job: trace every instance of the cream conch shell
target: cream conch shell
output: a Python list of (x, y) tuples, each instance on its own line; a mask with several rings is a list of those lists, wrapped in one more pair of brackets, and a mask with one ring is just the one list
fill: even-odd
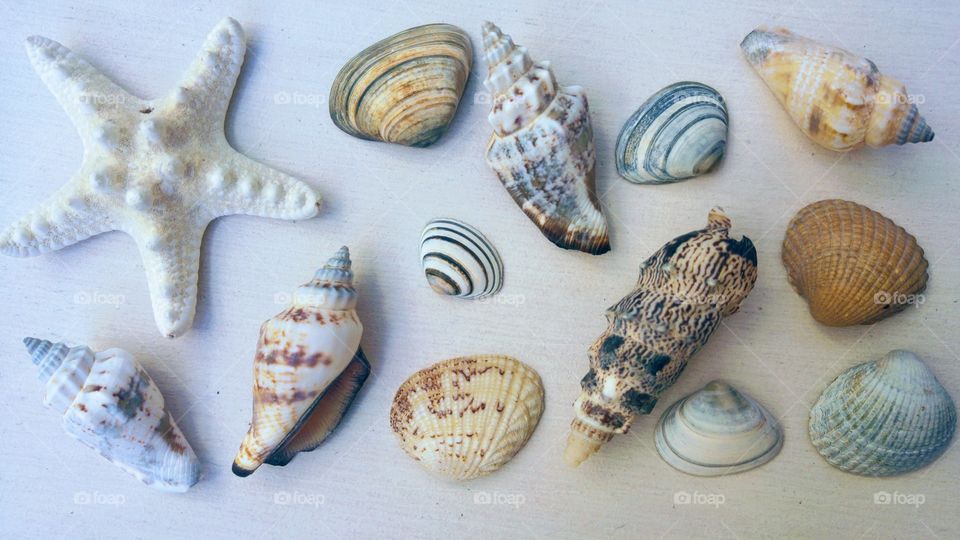
[(138, 362), (126, 351), (115, 348), (96, 353), (86, 346), (69, 347), (64, 344), (28, 337), (24, 342), (33, 362), (39, 369), (39, 378), (45, 385), (44, 403), (54, 411), (63, 415), (63, 428), (70, 435), (96, 451), (117, 466), (152, 488), (164, 491), (185, 492), (200, 479), (200, 462), (166, 407), (163, 396), (152, 379)]
[(253, 420), (233, 464), (233, 472), (239, 476), (248, 476), (262, 464), (287, 465), (299, 452), (315, 450), (337, 426), (369, 374), (369, 364), (359, 348), (362, 331), (362, 325), (355, 311), (357, 293), (354, 286), (348, 247), (342, 247), (310, 281), (297, 289), (291, 306), (262, 325), (254, 365)]
[(866, 476), (894, 476), (915, 470), (934, 462), (949, 446), (956, 428), (957, 414), (954, 401), (922, 360), (909, 351), (894, 350), (881, 359), (853, 367), (843, 373), (827, 387), (810, 412), (809, 433), (812, 444), (830, 464), (845, 471)]
[(757, 275), (757, 257), (753, 243), (746, 237), (739, 240), (729, 238), (730, 220), (718, 207), (709, 212), (707, 227), (679, 236), (665, 245), (642, 264), (636, 289), (607, 310), (609, 326), (590, 349), (590, 369), (581, 381), (582, 393), (574, 404), (575, 414), (563, 459), (572, 466), (577, 466), (616, 434), (627, 433), (635, 416), (650, 414), (661, 392), (673, 384), (685, 368), (688, 361), (706, 342), (726, 316), (735, 313), (754, 285)]
[(770, 29), (759, 27), (744, 38), (740, 46), (747, 59), (778, 99), (801, 130), (812, 140), (825, 148), (836, 151), (846, 151), (865, 145), (876, 148), (893, 144), (900, 145), (934, 140), (934, 133), (919, 112), (913, 98), (900, 81), (880, 73), (874, 62), (842, 49), (818, 43), (782, 28)]
[(486, 22), (482, 27), (484, 51), (489, 72), (484, 84), (493, 97), (493, 107), (488, 119), (494, 129), (486, 154), (486, 159), (514, 200), (549, 240), (561, 248), (578, 250), (593, 254), (602, 254), (610, 250), (607, 226), (595, 190), (595, 151), (587, 98), (579, 86), (560, 87), (548, 62), (533, 62), (525, 47), (516, 45), (492, 23)]
[(495, 471), (512, 458), (526, 443), (537, 426), (544, 407), (544, 391), (540, 377), (532, 368), (513, 358), (493, 354), (450, 359), (416, 372), (401, 385), (394, 398), (390, 413), (391, 426), (404, 451), (427, 469), (458, 480), (469, 480)]

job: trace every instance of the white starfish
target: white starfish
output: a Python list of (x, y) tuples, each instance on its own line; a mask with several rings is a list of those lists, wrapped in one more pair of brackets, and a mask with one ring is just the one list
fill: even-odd
[(201, 239), (208, 222), (227, 214), (246, 214), (286, 219), (310, 218), (316, 214), (320, 199), (307, 184), (254, 161), (231, 148), (224, 135), (224, 119), (245, 54), (245, 37), (237, 21), (227, 17), (212, 30), (203, 48), (177, 88), (164, 99), (144, 100), (131, 95), (60, 43), (38, 36), (29, 37), (25, 46), (33, 66), (70, 117), (82, 139), (85, 154), (79, 172), (50, 199), (0, 234), (0, 252), (23, 257), (59, 249), (100, 233), (117, 229), (135, 238), (142, 256), (158, 328), (169, 338), (180, 335), (190, 328), (195, 310)]

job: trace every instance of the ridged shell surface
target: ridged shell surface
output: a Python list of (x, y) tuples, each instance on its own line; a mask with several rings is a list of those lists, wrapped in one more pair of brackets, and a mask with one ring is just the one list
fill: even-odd
[(809, 424), (810, 439), (817, 451), (831, 464), (845, 471), (866, 476), (891, 476), (905, 473), (924, 467), (938, 458), (950, 445), (956, 426), (957, 416), (954, 401), (922, 360), (909, 351), (896, 350), (877, 361), (868, 362), (849, 369), (828, 386), (812, 409)]
[(497, 251), (487, 238), (475, 228), (463, 222), (446, 218), (432, 220), (426, 227), (421, 235), (420, 250), (421, 262), (429, 285), (436, 293), (466, 298), (480, 298), (495, 294), (500, 290), (503, 280), (503, 263)]
[(404, 382), (396, 393), (390, 413), (391, 426), (403, 450), (427, 469), (457, 480), (469, 480), (495, 471), (512, 458), (526, 443), (536, 428), (544, 407), (544, 391), (540, 377), (533, 369), (519, 361), (505, 356), (482, 355), (446, 360), (417, 372)]
[(669, 464), (680, 471), (697, 476), (721, 476), (745, 471), (764, 465), (778, 454), (783, 445), (783, 432), (779, 423), (770, 412), (749, 396), (740, 392), (723, 381), (712, 381), (703, 388), (671, 405), (660, 418), (655, 434), (656, 447), (661, 457)]
[(726, 144), (728, 119), (726, 106), (722, 96), (714, 89), (698, 82), (679, 82), (662, 89), (648, 99), (625, 123), (618, 138), (615, 154), (618, 173), (629, 181), (637, 183), (670, 183), (707, 173), (723, 158)]
[(753, 287), (757, 277), (757, 255), (753, 244), (747, 236), (739, 240), (730, 237), (731, 221), (721, 209), (715, 208), (709, 212), (707, 227), (680, 236), (667, 243), (642, 264), (636, 288), (607, 311), (608, 327), (589, 350), (589, 370), (581, 380), (581, 394), (574, 404), (575, 414), (563, 459), (569, 464), (577, 466), (616, 434), (627, 433), (636, 416), (650, 414), (660, 394), (674, 383), (686, 367), (688, 360), (705, 344), (724, 318), (736, 312)]
[(601, 255), (610, 249), (607, 226), (595, 189), (595, 151), (592, 128), (586, 96), (579, 86), (560, 87), (548, 62), (533, 62), (525, 47), (515, 45), (511, 38), (488, 21), (482, 28), (484, 52), (488, 67), (488, 76), (484, 84), (493, 97), (493, 106), (488, 119), (494, 130), (486, 151), (486, 160), (516, 203), (550, 241), (559, 247)]
[(845, 151), (866, 145), (872, 147), (932, 141), (934, 134), (914, 103), (917, 99), (909, 94), (902, 83), (880, 72), (874, 62), (842, 49), (818, 43), (782, 28), (770, 29), (761, 26), (745, 37), (740, 46), (747, 59), (777, 98), (803, 133), (819, 145), (834, 151)]
[(329, 111), (334, 123), (343, 131), (356, 137), (418, 147), (429, 146), (441, 137), (454, 117), (471, 69), (472, 49), (469, 38), (463, 30), (448, 24), (429, 24), (406, 30), (375, 43), (350, 60), (337, 75), (330, 92)]
[(129, 353), (116, 348), (97, 353), (84, 346), (72, 347), (35, 338), (25, 338), (24, 342), (33, 362), (39, 369), (39, 377), (45, 388), (44, 404), (63, 416), (63, 430), (148, 486), (163, 491), (184, 492), (200, 480), (199, 460), (166, 408), (163, 396), (152, 379), (143, 368)]
[(912, 304), (919, 304), (922, 300), (917, 296), (926, 288), (928, 264), (916, 239), (887, 217), (864, 206), (848, 201), (832, 199), (816, 202), (800, 210), (788, 224), (782, 248), (782, 259), (792, 286), (808, 302), (810, 314), (818, 321), (829, 326), (843, 326), (872, 323), (901, 311)]
[(234, 461), (233, 472), (239, 476), (251, 475), (261, 464), (286, 465), (300, 452), (314, 450), (337, 426), (369, 374), (369, 365), (359, 348), (363, 327), (356, 312), (357, 292), (353, 286), (352, 262), (347, 248), (343, 247), (315, 274), (314, 279), (295, 290), (291, 306), (262, 325), (254, 359), (253, 416), (249, 430)]

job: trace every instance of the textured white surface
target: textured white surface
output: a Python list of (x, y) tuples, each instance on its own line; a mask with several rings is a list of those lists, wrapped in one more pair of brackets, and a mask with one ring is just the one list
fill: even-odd
[[(81, 537), (264, 536), (310, 537), (733, 538), (800, 536), (955, 538), (960, 535), (960, 445), (955, 443), (935, 465), (906, 476), (878, 481), (849, 475), (826, 465), (806, 439), (807, 412), (825, 385), (849, 366), (903, 347), (921, 355), (955, 399), (960, 397), (958, 204), (960, 200), (960, 5), (938, 2), (737, 2), (730, 5), (575, 1), (512, 3), (496, 8), (465, 1), (326, 2), (153, 5), (113, 1), (74, 7), (59, 2), (7, 3), (0, 12), (1, 224), (11, 222), (67, 181), (82, 156), (81, 139), (29, 64), (21, 42), (32, 33), (48, 36), (66, 45), (136, 95), (161, 96), (176, 82), (210, 28), (226, 15), (239, 19), (250, 45), (227, 119), (227, 140), (252, 158), (303, 179), (322, 193), (326, 204), (316, 218), (296, 223), (235, 216), (213, 222), (205, 235), (194, 330), (173, 342), (157, 335), (137, 246), (128, 236), (112, 232), (55, 253), (27, 259), (0, 258), (2, 329), (0, 336), (0, 441), (0, 531), (5, 536)], [(372, 42), (413, 25), (443, 21), (464, 27), (478, 46), (480, 22), (497, 21), (520, 42), (552, 61), (558, 77), (582, 85), (589, 99), (596, 136), (598, 184), (610, 222), (613, 252), (599, 257), (563, 251), (550, 244), (522, 214), (482, 159), (490, 130), (482, 87), (483, 61), (475, 61), (468, 91), (450, 131), (433, 148), (417, 149), (356, 140), (336, 129), (326, 112), (326, 93), (341, 64)], [(633, 287), (639, 263), (664, 242), (699, 226), (711, 205), (720, 205), (758, 246), (761, 277), (739, 313), (729, 318), (649, 417), (572, 472), (560, 459), (588, 348), (606, 325), (603, 310)], [(267, 468), (244, 480), (231, 475), (230, 463), (249, 422), (253, 357), (258, 327), (337, 247), (350, 245), (365, 329), (362, 345), (375, 370), (345, 421), (326, 445), (283, 468)], [(65, 435), (41, 400), (42, 391), (20, 339), (28, 335), (125, 348), (149, 370), (205, 467), (206, 477), (184, 496), (154, 493)], [(512, 354), (540, 371), (548, 402), (539, 429), (515, 459), (493, 476), (460, 486), (428, 475), (398, 448), (388, 424), (389, 403), (398, 385), (413, 371), (441, 359), (472, 353)], [(869, 328), (826, 329), (808, 316), (804, 302), (790, 289), (778, 257), (784, 225), (800, 206), (824, 197), (846, 197), (881, 211), (918, 237), (932, 264), (925, 303)], [(932, 143), (838, 155), (819, 148), (803, 136), (740, 54), (739, 41), (759, 23), (778, 24), (865, 55), (926, 100), (920, 108), (938, 134)], [(673, 185), (637, 186), (616, 177), (612, 151), (622, 122), (654, 91), (685, 78), (710, 84), (725, 96), (732, 119), (727, 157), (715, 173)], [(657, 456), (652, 442), (656, 418), (668, 404), (720, 376), (762, 402), (782, 420), (787, 435), (782, 453), (764, 467), (736, 476), (702, 479), (677, 473)], [(485, 303), (438, 296), (428, 288), (417, 258), (422, 225), (440, 215), (463, 219), (487, 234), (505, 260), (505, 289)], [(923, 497), (922, 505), (873, 503), (880, 491), (903, 503)], [(677, 504), (684, 497), (723, 504)]]

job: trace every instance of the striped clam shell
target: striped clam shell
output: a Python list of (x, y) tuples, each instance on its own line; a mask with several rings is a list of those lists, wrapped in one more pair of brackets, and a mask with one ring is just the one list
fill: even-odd
[(486, 237), (475, 228), (465, 223), (447, 218), (439, 218), (428, 223), (421, 236), (420, 249), (421, 262), (428, 282), (433, 290), (437, 293), (465, 298), (481, 298), (495, 294), (501, 289), (503, 278), (503, 263), (497, 251)]
[(377, 140), (415, 147), (429, 146), (441, 137), (454, 117), (471, 69), (472, 47), (468, 35), (456, 26), (445, 24), (429, 24), (408, 29), (375, 43), (347, 62), (337, 75), (330, 92), (329, 113), (336, 126), (350, 135), (364, 139)]
[(618, 138), (615, 156), (618, 173), (629, 181), (637, 183), (671, 183), (709, 172), (723, 157), (726, 145), (728, 117), (723, 97), (714, 89), (698, 82), (679, 82), (662, 89), (647, 100), (625, 123)]
[(922, 360), (909, 351), (894, 350), (879, 360), (865, 363), (849, 369), (828, 386), (810, 412), (809, 433), (812, 444), (830, 464), (845, 471), (866, 476), (891, 476), (905, 473), (924, 467), (938, 458), (949, 446), (956, 428), (957, 414), (953, 400)]

